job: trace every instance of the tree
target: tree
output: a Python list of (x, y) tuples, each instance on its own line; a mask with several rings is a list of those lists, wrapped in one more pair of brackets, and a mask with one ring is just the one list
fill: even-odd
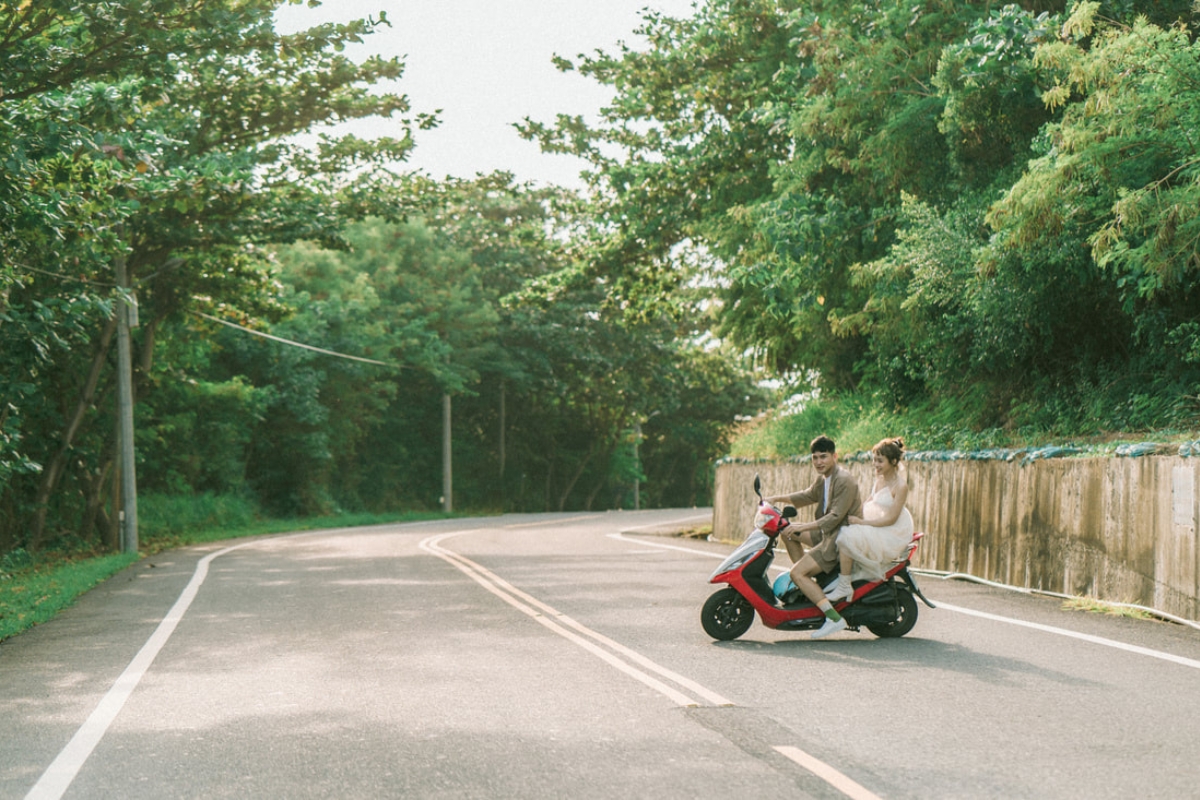
[(1094, 425), (1139, 427), (1154, 424), (1185, 424), (1195, 415), (1186, 400), (1200, 380), (1196, 316), (1200, 231), (1196, 101), (1200, 78), (1197, 44), (1185, 26), (1163, 29), (1141, 18), (1130, 25), (1101, 23), (1097, 3), (1078, 3), (1062, 26), (1060, 39), (1041, 44), (1034, 58), (1054, 79), (1043, 95), (1047, 106), (1061, 110), (1061, 120), (1045, 128), (1036, 158), (988, 217), (997, 232), (985, 264), (1014, 265), (1052, 301), (1052, 317), (1059, 329), (1046, 345), (1074, 358), (1063, 379), (1066, 404), (1096, 413), (1096, 395), (1114, 398)]
[[(643, 30), (649, 49), (581, 58), (578, 70), (616, 88), (617, 96), (596, 128), (562, 117), (554, 128), (527, 122), (525, 132), (551, 150), (566, 150), (592, 159), (606, 233), (587, 264), (592, 274), (607, 275), (619, 303), (660, 296), (664, 289), (685, 285), (693, 276), (676, 257), (682, 248), (694, 247), (712, 285), (724, 288), (719, 333), (740, 345), (755, 349), (771, 369), (784, 372), (817, 370), (829, 387), (851, 386), (866, 345), (857, 336), (834, 333), (830, 319), (865, 302), (864, 294), (849, 278), (849, 266), (886, 253), (901, 189), (921, 196), (944, 195), (949, 176), (945, 139), (937, 127), (943, 103), (932, 85), (943, 43), (963, 34), (986, 6), (943, 2), (860, 4), (716, 0), (702, 5), (694, 19), (679, 21), (648, 13)], [(561, 69), (577, 68), (564, 58)]]
[(643, 52), (623, 46), (614, 54), (580, 55), (576, 62), (560, 57), (558, 67), (565, 71), (576, 70), (616, 89), (616, 97), (593, 128), (577, 118), (560, 117), (553, 126), (526, 119), (522, 132), (550, 152), (570, 152), (592, 162), (591, 182), (600, 196), (594, 214), (607, 235), (583, 265), (591, 276), (606, 276), (619, 301), (652, 300), (662, 289), (682, 285), (688, 277), (673, 271), (672, 249), (686, 241), (712, 248), (718, 257), (732, 257), (742, 242), (721, 233), (738, 231), (728, 214), (770, 193), (770, 167), (786, 156), (790, 143), (780, 134), (786, 109), (777, 103), (790, 92), (786, 87), (802, 73), (792, 56), (786, 12), (797, 5), (766, 0), (720, 0), (698, 6), (695, 18), (678, 20), (647, 10), (640, 33), (649, 44)]
[[(612, 304), (653, 315), (673, 290), (700, 283), (721, 296), (714, 315), (718, 335), (752, 352), (772, 371), (834, 391), (864, 391), (894, 405), (943, 402), (952, 410), (967, 396), (971, 425), (1010, 425), (1036, 417), (1039, 399), (1059, 392), (1066, 398), (1049, 417), (1103, 404), (1132, 384), (1133, 353), (1162, 378), (1123, 420), (1183, 419), (1185, 402), (1169, 409), (1150, 396), (1187, 395), (1200, 344), (1189, 305), (1194, 303), (1191, 133), (1196, 121), (1169, 101), (1193, 94), (1192, 11), (1184, 1), (1084, 3), (1070, 16), (1054, 1), (996, 7), (990, 3), (711, 0), (689, 21), (646, 15), (647, 48), (559, 61), (613, 87), (617, 96), (597, 126), (561, 117), (554, 126), (526, 122), (525, 133), (548, 148), (590, 157), (599, 198), (597, 242), (571, 273), (603, 279)], [(1111, 34), (1095, 32), (1100, 18), (1111, 20)]]
[[(347, 229), (348, 252), (335, 252), (300, 243), (280, 251), (282, 302), (297, 311), (271, 329), (293, 338), (316, 337), (346, 352), (370, 354), (403, 368), (397, 371), (351, 365), (300, 352), (282, 357), (272, 345), (230, 340), (225, 378), (243, 374), (252, 385), (272, 388), (276, 402), (255, 438), (251, 469), (264, 500), (274, 508), (315, 510), (324, 504), (382, 509), (400, 505), (433, 507), (440, 490), (440, 400), (444, 392), (454, 391), (455, 493), (459, 507), (528, 510), (613, 506), (629, 502), (631, 475), (620, 457), (636, 421), (653, 416), (647, 447), (654, 502), (705, 497), (705, 463), (719, 451), (723, 428), (752, 404), (749, 380), (721, 356), (698, 347), (694, 330), (682, 331), (667, 321), (632, 320), (604, 302), (603, 285), (538, 283), (561, 272), (576, 248), (565, 232), (584, 229), (588, 222), (571, 216), (583, 207), (563, 191), (515, 186), (505, 174), (468, 181), (447, 181), (426, 194), (423, 214), (402, 224), (373, 220)], [(712, 376), (715, 386), (701, 388), (702, 376)], [(368, 396), (380, 402), (363, 409)], [(664, 430), (680, 434), (667, 442)]]
[[(124, 253), (142, 308), (139, 375), (147, 376), (162, 323), (189, 308), (261, 307), (266, 276), (254, 246), (306, 237), (333, 242), (343, 221), (370, 208), (397, 209), (394, 176), (367, 172), (350, 184), (346, 171), (401, 160), (410, 145), (409, 120), (399, 123), (400, 137), (376, 142), (324, 138), (315, 155), (285, 141), (288, 136), (337, 119), (402, 112), (408, 107), (401, 95), (371, 93), (370, 85), (400, 76), (399, 61), (375, 59), (356, 65), (337, 52), (387, 20), (369, 20), (282, 36), (272, 31), (273, 2), (198, 2), (185, 7), (149, 0), (100, 4), (26, 4), (4, 7), (6, 77), (0, 103), (0, 145), (10, 166), (0, 181), (0, 250), (5, 266), (0, 278), (0, 306), (9, 316), (40, 313), (49, 298), (60, 297), (79, 326), (93, 325), (102, 344), (109, 304), (78, 302), (80, 286), (111, 286), (108, 263)], [(93, 421), (97, 391), (103, 396), (108, 347), (73, 347), (38, 353), (43, 363), (24, 362), (9, 379), (25, 388), (22, 405), (10, 404), (6, 413), (9, 447), (20, 431), (24, 450), (5, 453), (7, 462), (44, 465), (37, 490), (30, 492), (30, 470), (15, 471), (4, 501), (15, 511), (6, 535), (23, 538), (24, 513), (37, 515), (28, 543), (36, 547), (45, 536), (41, 525), (68, 460)], [(27, 415), (45, 390), (78, 402), (40, 420), (36, 432), (27, 427)], [(104, 474), (101, 448), (70, 462), (87, 464), (80, 474), (91, 497)], [(75, 514), (68, 494), (59, 513), (64, 525)], [(60, 375), (60, 385), (33, 378), (32, 367), (42, 376)], [(82, 392), (71, 385), (77, 375), (89, 376)], [(20, 326), (3, 325), (0, 336), (19, 333)]]
[(1195, 137), (1200, 112), (1191, 101), (1200, 91), (1200, 49), (1183, 26), (1166, 31), (1141, 19), (1128, 28), (1098, 24), (1096, 3), (1080, 3), (1062, 28), (1067, 41), (1048, 43), (1039, 48), (1037, 58), (1057, 79), (1044, 95), (1048, 106), (1065, 108), (1062, 121), (1048, 129), (1044, 144), (1054, 148), (1038, 158), (991, 217), (1009, 244), (1019, 247), (1035, 240), (1044, 231), (1079, 230), (1094, 253), (1096, 264), (1117, 279), (1128, 312), (1140, 301), (1152, 302), (1190, 282), (1200, 269), (1200, 207), (1196, 180), (1200, 173), (1200, 146)]

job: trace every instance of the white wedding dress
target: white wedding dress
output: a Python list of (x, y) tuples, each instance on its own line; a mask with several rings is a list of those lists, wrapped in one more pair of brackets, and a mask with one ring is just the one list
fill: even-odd
[[(863, 524), (847, 525), (841, 528), (837, 540), (839, 550), (850, 555), (854, 560), (851, 579), (881, 580), (886, 572), (905, 554), (911, 541), (914, 528), (914, 522), (907, 508), (903, 508), (895, 521), (890, 526), (880, 527)], [(889, 487), (885, 486), (876, 491), (863, 505), (863, 520), (880, 519), (888, 515), (895, 500)]]

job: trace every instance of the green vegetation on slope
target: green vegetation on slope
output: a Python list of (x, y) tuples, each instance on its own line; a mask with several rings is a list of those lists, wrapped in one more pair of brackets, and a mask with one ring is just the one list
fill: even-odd
[(790, 411), (768, 413), (745, 423), (731, 445), (729, 458), (737, 460), (779, 460), (807, 456), (811, 440), (822, 433), (833, 437), (841, 453), (866, 452), (884, 437), (902, 436), (910, 453), (925, 451), (965, 453), (1000, 450), (1033, 450), (1048, 447), (1071, 447), (1092, 455), (1114, 452), (1130, 443), (1155, 442), (1163, 451), (1200, 439), (1200, 428), (1153, 428), (1113, 430), (1091, 425), (1072, 426), (1061, 422), (1045, 427), (1030, 425), (1014, 429), (965, 427), (954, 422), (969, 419), (980, 408), (963, 405), (955, 407), (955, 415), (947, 415), (945, 403), (932, 410), (920, 407), (902, 410), (888, 410), (876, 400), (854, 395), (843, 395), (832, 399), (824, 397), (791, 407)]

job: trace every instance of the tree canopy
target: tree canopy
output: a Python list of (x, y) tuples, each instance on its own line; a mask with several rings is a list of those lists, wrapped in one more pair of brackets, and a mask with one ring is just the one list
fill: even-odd
[[(1103, 430), (1194, 424), (1197, 380), (1195, 119), (1197, 64), (1195, 14), (1187, 2), (984, 3), (709, 0), (691, 20), (648, 14), (643, 29), (650, 47), (559, 59), (560, 69), (580, 71), (612, 87), (616, 96), (598, 124), (564, 117), (552, 123), (527, 120), (522, 130), (548, 149), (588, 157), (606, 231), (581, 271), (606, 277), (618, 302), (651, 305), (667, 292), (700, 282), (718, 289), (717, 330), (774, 370), (831, 391), (863, 392), (894, 408), (943, 405), (966, 413), (961, 425)], [(705, 256), (685, 262), (679, 254), (690, 250)]]
[[(672, 326), (647, 322), (635, 327), (601, 308), (595, 288), (547, 300), (528, 286), (570, 263), (573, 232), (593, 227), (579, 199), (565, 192), (517, 186), (508, 175), (440, 183), (402, 169), (416, 133), (437, 120), (408, 114), (408, 99), (393, 90), (404, 66), (396, 59), (351, 60), (344, 51), (389, 23), (385, 15), (283, 35), (273, 28), (277, 0), (172, 2), (161, 0), (0, 5), (4, 78), (0, 97), (0, 368), (5, 389), (0, 421), (0, 550), (69, 541), (113, 545), (117, 526), (113, 348), (116, 302), (135, 298), (140, 322), (134, 333), (137, 437), (142, 492), (152, 494), (249, 493), (271, 513), (320, 513), (336, 508), (435, 507), (440, 489), (440, 399), (454, 397), (460, 490), (469, 508), (618, 507), (641, 467), (624, 459), (633, 429), (656, 391), (680, 430), (704, 432), (689, 448), (657, 444), (662, 424), (647, 427), (646, 463), (670, 451), (675, 495), (691, 500), (705, 493), (704, 478), (729, 424), (755, 391), (743, 374), (710, 363)], [(323, 132), (332, 123), (368, 116), (393, 118), (395, 135), (369, 141)], [(690, 397), (688, 391), (705, 371), (729, 382), (717, 392)], [(114, 263), (126, 266), (131, 289), (115, 286)], [(298, 133), (318, 133), (315, 146), (298, 144)], [(678, 358), (682, 364), (655, 368), (653, 360)]]
[[(281, 0), (119, 0), (92, 2), (0, 3), (0, 549), (112, 545), (117, 515), (112, 354), (117, 303), (136, 300), (140, 324), (134, 334), (140, 488), (151, 495), (247, 494), (273, 514), (436, 507), (441, 489), (442, 397), (453, 401), (456, 506), (494, 511), (629, 507), (635, 488), (648, 505), (702, 503), (735, 421), (765, 406), (764, 374), (794, 388), (865, 399), (890, 412), (919, 408), (962, 428), (1091, 432), (1195, 426), (1200, 412), (1200, 182), (1196, 141), (1200, 55), (1191, 0), (996, 3), (939, 1), (703, 0), (686, 20), (644, 11), (641, 44), (555, 60), (614, 91), (598, 121), (566, 116), (517, 126), (547, 151), (579, 155), (589, 163), (586, 192), (522, 185), (507, 173), (437, 181), (404, 168), (410, 150), (436, 118), (409, 114), (400, 60), (345, 55), (389, 22), (386, 15), (280, 35), (272, 17)], [(330, 134), (329, 125), (361, 117), (391, 118), (394, 135), (369, 141)], [(115, 286), (116, 264), (128, 267), (129, 288)]]

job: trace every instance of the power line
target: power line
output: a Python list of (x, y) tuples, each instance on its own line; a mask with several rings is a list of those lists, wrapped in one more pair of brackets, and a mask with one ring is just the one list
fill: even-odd
[[(284, 344), (335, 357), (397, 369), (406, 369), (405, 365), (389, 363), (340, 353), (257, 331), (198, 311), (190, 312), (203, 318), (237, 330)], [(451, 396), (443, 393), (443, 509), (449, 513), (453, 509), (452, 496), (451, 433)]]
[(59, 272), (45, 270), (18, 263), (10, 265), (16, 269), (39, 274), (55, 278), (64, 281), (75, 282), (108, 288), (116, 287), (116, 283), (98, 281), (76, 275), (71, 275)]
[(405, 365), (380, 361), (341, 353), (321, 348), (258, 331), (233, 323), (199, 311), (193, 311), (192, 313), (210, 321), (256, 336), (292, 346), (301, 348), (329, 356), (397, 369), (404, 369)]

